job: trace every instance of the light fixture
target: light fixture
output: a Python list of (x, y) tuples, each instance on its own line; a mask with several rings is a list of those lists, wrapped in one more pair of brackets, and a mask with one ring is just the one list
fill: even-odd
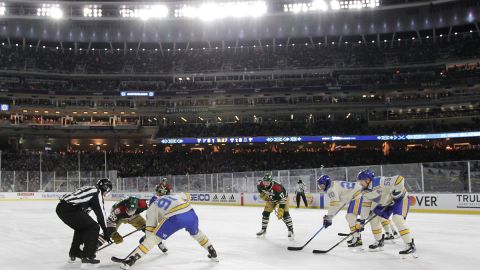
[(1, 16), (5, 15), (6, 11), (5, 3), (1, 2), (3, 3), (0, 3), (0, 16)]
[(169, 10), (166, 5), (162, 5), (147, 5), (140, 7), (127, 7), (126, 5), (122, 5), (119, 11), (122, 18), (138, 18), (142, 20), (155, 19), (160, 19), (165, 18), (169, 15)]
[(53, 19), (59, 19), (63, 18), (63, 12), (60, 7), (59, 4), (53, 4), (45, 3), (40, 6), (42, 7), (37, 8), (37, 16), (42, 17), (50, 17)]
[(102, 17), (102, 9), (100, 6), (96, 5), (87, 5), (83, 10), (83, 16), (86, 17), (92, 17), (96, 18), (98, 17)]
[(205, 3), (197, 5), (184, 5), (174, 10), (174, 17), (182, 17), (194, 19), (199, 19), (205, 21), (211, 21), (224, 18), (244, 18), (248, 17), (253, 18), (259, 17), (267, 13), (267, 4), (263, 1), (244, 1), (242, 2)]

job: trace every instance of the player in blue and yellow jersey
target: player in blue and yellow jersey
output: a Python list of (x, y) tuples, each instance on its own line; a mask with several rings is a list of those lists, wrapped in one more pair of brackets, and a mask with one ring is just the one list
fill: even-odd
[(328, 213), (324, 216), (323, 220), (324, 228), (329, 227), (332, 223), (333, 218), (344, 206), (348, 204), (346, 218), (351, 232), (355, 232), (352, 239), (348, 241), (349, 247), (361, 246), (362, 244), (360, 233), (356, 231), (356, 224), (357, 216), (360, 214), (362, 201), (362, 187), (353, 182), (341, 181), (332, 181), (328, 175), (323, 175), (317, 180), (317, 184), (321, 192), (325, 192), (330, 200)]
[(173, 234), (179, 230), (184, 229), (203, 247), (209, 252), (208, 257), (213, 260), (218, 261), (216, 252), (206, 235), (198, 228), (198, 218), (194, 210), (189, 203), (190, 199), (190, 195), (182, 193), (174, 195), (170, 195), (170, 187), (158, 185), (162, 188), (157, 188), (157, 196), (152, 197), (150, 205), (146, 213), (146, 233), (145, 237), (141, 239), (141, 242), (135, 250), (126, 259), (122, 261), (122, 269), (127, 269), (132, 265), (152, 248), (168, 238)]
[(358, 184), (362, 186), (363, 190), (363, 201), (359, 224), (357, 224), (359, 228), (363, 227), (363, 223), (369, 215), (371, 210), (377, 215), (371, 221), (371, 226), (376, 242), (368, 247), (372, 250), (383, 248), (384, 236), (382, 233), (381, 218), (387, 219), (393, 214), (392, 220), (398, 229), (401, 237), (406, 245), (406, 249), (399, 252), (402, 255), (415, 253), (416, 249), (409, 227), (405, 224), (405, 220), (409, 211), (410, 206), (410, 202), (405, 185), (405, 181), (404, 177), (399, 175), (388, 177), (375, 177), (374, 173), (369, 170), (363, 170), (357, 175)]

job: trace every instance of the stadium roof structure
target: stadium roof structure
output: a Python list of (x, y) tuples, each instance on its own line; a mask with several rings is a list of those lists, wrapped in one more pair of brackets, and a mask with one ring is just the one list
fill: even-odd
[(410, 1), (400, 0), (356, 0), (352, 1), (308, 0), (279, 0), (209, 1), (172, 1), (156, 2), (150, 1), (138, 2), (100, 1), (64, 1), (0, 0), (0, 39), (19, 39), (60, 42), (137, 42), (150, 43), (169, 42), (222, 41), (299, 38), (312, 37), (366, 35), (412, 31), (416, 32), (427, 29), (442, 28), (473, 23), (478, 28), (480, 7), (471, 0)]

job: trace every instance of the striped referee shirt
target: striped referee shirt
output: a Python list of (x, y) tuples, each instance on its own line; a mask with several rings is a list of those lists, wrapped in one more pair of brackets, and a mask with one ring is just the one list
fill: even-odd
[(298, 183), (297, 182), (295, 191), (298, 193), (304, 193), (305, 191), (305, 184), (303, 183)]
[(106, 231), (106, 217), (104, 205), (104, 200), (100, 190), (94, 186), (86, 186), (82, 187), (71, 193), (66, 194), (60, 198), (60, 200), (74, 206), (80, 207), (83, 211), (88, 212), (89, 210), (93, 210), (97, 218), (97, 222), (101, 227), (104, 232)]

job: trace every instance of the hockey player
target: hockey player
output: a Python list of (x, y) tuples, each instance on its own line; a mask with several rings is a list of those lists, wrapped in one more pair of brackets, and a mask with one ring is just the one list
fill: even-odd
[(373, 213), (377, 215), (370, 221), (373, 234), (376, 240), (375, 243), (368, 247), (372, 250), (377, 250), (384, 246), (384, 236), (382, 233), (382, 228), (380, 222), (382, 218), (388, 219), (393, 214), (392, 219), (399, 231), (400, 236), (406, 245), (406, 248), (398, 253), (402, 255), (414, 253), (416, 249), (409, 227), (405, 224), (405, 220), (409, 211), (410, 203), (407, 191), (404, 185), (405, 181), (403, 177), (399, 175), (388, 177), (375, 177), (373, 172), (369, 170), (363, 170), (357, 175), (358, 184), (362, 186), (363, 190), (363, 197), (364, 203), (362, 206), (360, 221), (357, 227), (362, 228), (366, 218), (369, 216), (371, 209), (373, 209)]
[[(141, 229), (144, 233), (146, 223), (144, 218), (140, 214), (148, 209), (147, 201), (143, 199), (140, 199), (134, 196), (131, 196), (113, 205), (109, 216), (107, 220), (107, 229), (111, 235), (111, 239), (116, 243), (114, 244), (119, 244), (123, 242), (123, 237), (118, 233), (118, 229), (120, 225), (126, 223), (131, 225), (137, 229)], [(164, 244), (161, 242), (158, 246), (164, 253), (168, 251)]]
[(269, 217), (272, 211), (274, 211), (278, 204), (278, 209), (276, 214), (278, 219), (282, 219), (286, 225), (288, 229), (288, 235), (289, 239), (293, 240), (294, 238), (293, 225), (291, 217), (289, 213), (289, 203), (288, 194), (285, 188), (281, 184), (277, 182), (272, 180), (272, 176), (266, 173), (262, 180), (257, 183), (257, 189), (260, 194), (261, 199), (266, 202), (262, 216), (262, 225), (261, 229), (257, 234), (257, 236), (261, 236), (265, 235), (269, 220)]
[(330, 200), (329, 209), (327, 215), (324, 216), (323, 221), (324, 228), (328, 228), (332, 223), (333, 217), (348, 203), (349, 205), (347, 211), (346, 218), (351, 232), (354, 233), (352, 239), (348, 240), (349, 247), (355, 247), (362, 246), (361, 234), (356, 230), (356, 220), (361, 210), (362, 198), (361, 194), (362, 190), (361, 186), (353, 182), (341, 181), (332, 181), (328, 175), (323, 175), (317, 180), (317, 184), (321, 192), (326, 192)]
[(385, 240), (393, 240), (396, 238), (398, 238), (398, 233), (395, 227), (389, 219), (386, 219), (382, 217), (381, 216), (380, 221), (385, 233)]
[(208, 257), (213, 260), (217, 261), (217, 253), (207, 237), (198, 227), (198, 218), (194, 210), (190, 205), (189, 200), (189, 196), (183, 193), (176, 195), (168, 195), (171, 189), (166, 189), (158, 192), (155, 200), (151, 204), (146, 213), (147, 218), (146, 223), (146, 235), (139, 241), (141, 242), (138, 246), (132, 253), (128, 255), (126, 260), (122, 261), (121, 269), (129, 269), (132, 265), (152, 248), (168, 238), (180, 229), (184, 229), (203, 247), (209, 252)]
[[(106, 224), (104, 204), (104, 198), (112, 189), (112, 183), (107, 178), (98, 180), (95, 186), (88, 186), (82, 187), (71, 193), (66, 194), (60, 198), (60, 201), (56, 208), (56, 212), (60, 219), (71, 228), (75, 230), (69, 253), (71, 262), (81, 257), (82, 267), (87, 264), (97, 264), (101, 261), (95, 259), (96, 246), (99, 235), (99, 227), (103, 230), (105, 239), (109, 242), (110, 236)], [(97, 217), (97, 223), (90, 217), (88, 213), (92, 209)], [(79, 248), (83, 244), (83, 251)]]

